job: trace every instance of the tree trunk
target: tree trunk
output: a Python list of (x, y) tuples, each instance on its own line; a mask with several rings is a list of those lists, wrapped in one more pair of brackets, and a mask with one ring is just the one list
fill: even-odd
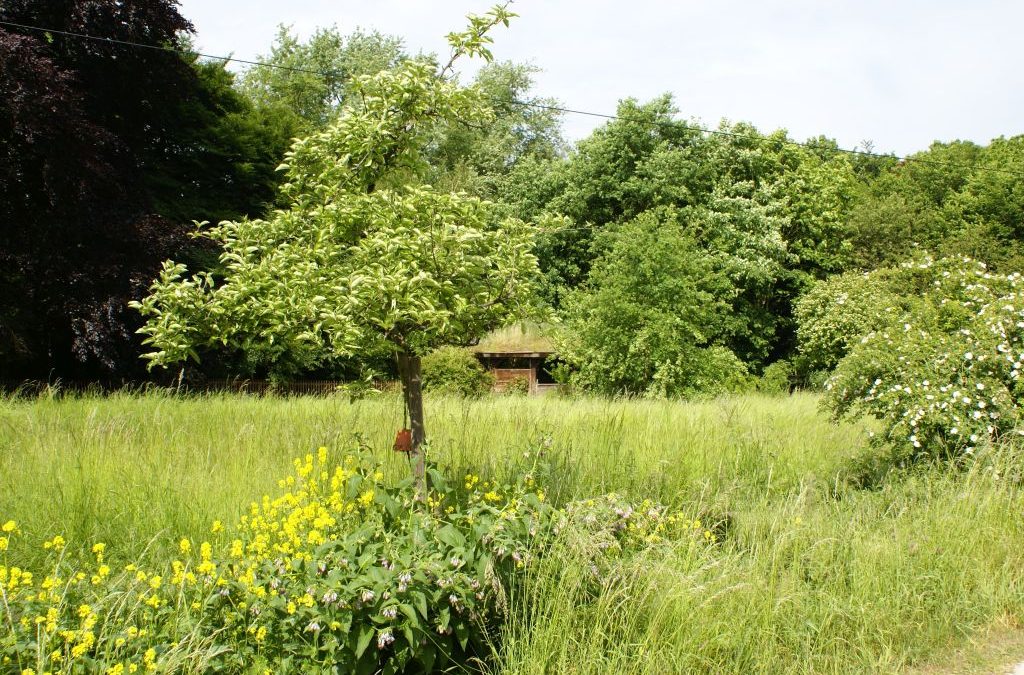
[(424, 452), (421, 447), (425, 439), (424, 413), (423, 408), (421, 372), (421, 360), (419, 356), (406, 353), (402, 353), (397, 356), (399, 373), (401, 377), (404, 402), (409, 415), (412, 440), (411, 455), (415, 456), (414, 474), (417, 485), (417, 492), (420, 499), (426, 499), (427, 487)]

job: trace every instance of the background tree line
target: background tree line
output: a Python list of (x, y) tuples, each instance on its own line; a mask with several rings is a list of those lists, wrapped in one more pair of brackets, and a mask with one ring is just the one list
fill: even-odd
[[(825, 280), (898, 265), (915, 250), (970, 255), (997, 270), (1020, 269), (1024, 195), (1024, 138), (998, 139), (983, 147), (967, 142), (938, 143), (906, 160), (843, 152), (827, 137), (796, 144), (782, 130), (766, 134), (747, 124), (725, 122), (708, 131), (696, 121), (682, 121), (669, 94), (645, 103), (625, 98), (613, 119), (571, 148), (562, 138), (560, 113), (532, 94), (532, 67), (501, 62), (484, 67), (474, 79), (496, 113), (486, 125), (457, 120), (435, 126), (425, 156), (430, 184), (492, 200), (504, 214), (530, 222), (557, 222), (537, 235), (543, 297), (559, 320), (559, 349), (580, 388), (608, 394), (685, 395), (739, 387), (779, 364), (799, 382), (833, 365), (800, 346), (798, 301)], [(409, 58), (399, 37), (325, 27), (303, 41), (283, 26), (260, 65), (237, 76), (222, 62), (198, 58), (188, 40), (192, 27), (170, 0), (121, 3), (110, 0), (15, 0), (0, 7), (0, 20), (55, 29), (47, 34), (0, 25), (0, 152), (0, 378), (63, 378), (117, 381), (143, 378), (138, 316), (126, 303), (144, 297), (165, 258), (217, 275), (217, 253), (189, 235), (192, 221), (256, 219), (273, 212), (283, 174), (276, 171), (293, 139), (324, 131), (347, 100), (354, 78), (394, 67)], [(276, 350), (233, 348), (205, 354), (202, 368), (211, 373), (297, 375), (303, 361)], [(334, 375), (351, 375), (364, 366), (390, 367), (369, 355), (316, 366)], [(174, 48), (165, 52), (92, 41), (56, 32), (64, 31)]]

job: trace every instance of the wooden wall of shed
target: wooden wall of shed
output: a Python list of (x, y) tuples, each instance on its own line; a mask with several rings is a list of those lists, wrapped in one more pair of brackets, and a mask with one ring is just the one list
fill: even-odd
[(495, 376), (495, 381), (494, 390), (500, 392), (506, 390), (512, 382), (518, 379), (525, 379), (529, 384), (529, 393), (535, 393), (537, 380), (535, 368), (493, 368), (489, 370)]

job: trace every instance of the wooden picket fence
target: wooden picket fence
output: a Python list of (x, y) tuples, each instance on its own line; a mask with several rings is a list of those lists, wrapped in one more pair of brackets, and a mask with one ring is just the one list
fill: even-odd
[[(275, 383), (265, 379), (252, 379), (235, 378), (231, 379), (214, 379), (186, 382), (179, 386), (163, 386), (158, 388), (186, 393), (228, 392), (258, 395), (301, 396), (328, 396), (341, 393), (344, 382), (335, 380), (301, 380)], [(65, 381), (52, 382), (0, 380), (0, 392), (36, 396), (47, 392), (58, 393), (85, 393), (90, 392), (100, 394), (120, 390), (144, 391), (157, 385), (143, 382), (114, 385), (101, 385), (96, 383)], [(380, 392), (398, 388), (398, 382), (376, 381), (371, 385)]]
[[(263, 379), (212, 379), (203, 382), (186, 384), (187, 388), (191, 391), (227, 392), (244, 393), (258, 395), (307, 396), (327, 396), (343, 392), (344, 382), (335, 380), (299, 380), (284, 382), (273, 382)], [(372, 385), (375, 390), (383, 391), (398, 385), (392, 382), (384, 381), (375, 381)]]

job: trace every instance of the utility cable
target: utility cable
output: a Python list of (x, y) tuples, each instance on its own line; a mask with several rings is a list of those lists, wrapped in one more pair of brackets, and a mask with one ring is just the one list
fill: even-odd
[[(913, 162), (969, 171), (982, 171), (1004, 174), (1024, 178), (1024, 172), (994, 167), (974, 166), (910, 156), (876, 153), (864, 150), (820, 146), (806, 142), (745, 134), (700, 126), (683, 121), (644, 120), (605, 113), (594, 112), (529, 101), (491, 98), (493, 102), (510, 104), (562, 113), (593, 117), (613, 121), (626, 121), (654, 127), (699, 131), (703, 133), (759, 142), (774, 142), (817, 151), (826, 151), (880, 159), (886, 159), (904, 163)], [(183, 55), (183, 49), (169, 45), (154, 45), (17, 23), (0, 20), (0, 26), (4, 26), (47, 34), (59, 35), (123, 46), (168, 52)], [(194, 56), (226, 62), (234, 62), (255, 67), (264, 67), (325, 77), (336, 77), (343, 74), (339, 71), (318, 70), (244, 59), (228, 56), (191, 52)]]

